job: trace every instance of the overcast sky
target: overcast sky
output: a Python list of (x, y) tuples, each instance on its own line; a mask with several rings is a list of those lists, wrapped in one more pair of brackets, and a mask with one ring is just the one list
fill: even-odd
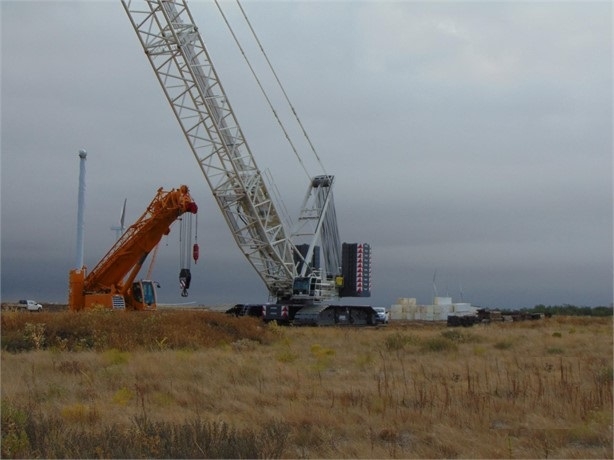
[[(529, 307), (540, 304), (610, 305), (613, 291), (612, 108), (612, 4), (608, 2), (247, 1), (242, 4), (328, 172), (336, 176), (335, 198), (342, 241), (371, 243), (373, 252), (372, 298), (360, 301), (387, 307), (399, 297), (416, 297), (419, 303), (430, 303), (435, 292), (486, 307)], [(229, 231), (166, 100), (120, 2), (2, 1), (1, 127), (1, 300), (24, 298), (65, 303), (70, 269), (75, 265), (79, 148), (87, 149), (85, 264), (91, 269), (113, 244), (121, 206), (126, 197), (128, 224), (141, 215), (159, 187), (172, 188), (187, 183), (199, 206), (198, 235), (202, 258), (192, 268), (192, 289), (187, 300), (209, 305), (267, 301), (267, 289), (233, 242)], [(190, 7), (259, 167), (269, 170), (291, 216), (297, 217), (307, 180), (257, 89), (214, 4), (195, 0)], [(178, 232), (176, 227), (161, 245), (153, 275), (162, 285), (160, 302), (180, 302)], [(247, 37), (235, 3), (222, 3), (238, 36)], [(246, 41), (245, 46), (256, 64), (262, 61)], [(297, 138), (300, 149), (308, 156), (304, 142)], [(261, 74), (271, 88), (272, 76)]]

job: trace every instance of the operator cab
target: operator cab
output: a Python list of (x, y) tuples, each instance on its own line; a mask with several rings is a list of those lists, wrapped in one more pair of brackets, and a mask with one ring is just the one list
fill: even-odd
[(296, 277), (293, 282), (293, 296), (312, 296), (315, 289), (315, 279), (311, 277)]
[(132, 292), (134, 301), (144, 309), (155, 309), (157, 302), (156, 287), (157, 283), (153, 281), (147, 280), (141, 280), (133, 283)]
[(308, 276), (298, 277), (294, 278), (293, 283), (292, 297), (294, 300), (309, 299), (313, 301), (317, 301), (332, 297), (337, 293), (334, 285), (334, 281), (330, 282), (324, 282), (318, 271), (314, 271)]

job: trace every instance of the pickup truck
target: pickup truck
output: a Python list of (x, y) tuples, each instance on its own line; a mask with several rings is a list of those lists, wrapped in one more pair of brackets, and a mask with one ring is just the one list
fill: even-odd
[(24, 310), (40, 312), (43, 308), (42, 305), (33, 300), (20, 300), (15, 304), (10, 305), (15, 309), (18, 310)]

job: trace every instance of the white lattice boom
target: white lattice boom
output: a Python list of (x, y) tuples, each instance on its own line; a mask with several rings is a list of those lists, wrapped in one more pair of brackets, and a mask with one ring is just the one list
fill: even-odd
[(158, 79), (232, 233), (239, 247), (266, 284), (271, 295), (282, 297), (290, 295), (296, 271), (293, 255), (294, 249), (251, 152), (248, 146), (185, 1), (158, 0), (154, 1), (141, 0), (137, 1), (121, 0)]

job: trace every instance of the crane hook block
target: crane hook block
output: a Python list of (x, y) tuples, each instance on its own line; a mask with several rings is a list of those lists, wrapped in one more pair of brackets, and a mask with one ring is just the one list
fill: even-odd
[(188, 295), (187, 289), (188, 290), (189, 289), (191, 280), (191, 274), (190, 269), (184, 268), (180, 270), (179, 281), (180, 279), (180, 286), (182, 290), (181, 295), (183, 297), (187, 297)]
[(193, 259), (196, 264), (199, 258), (199, 247), (198, 243), (194, 243), (193, 248)]

